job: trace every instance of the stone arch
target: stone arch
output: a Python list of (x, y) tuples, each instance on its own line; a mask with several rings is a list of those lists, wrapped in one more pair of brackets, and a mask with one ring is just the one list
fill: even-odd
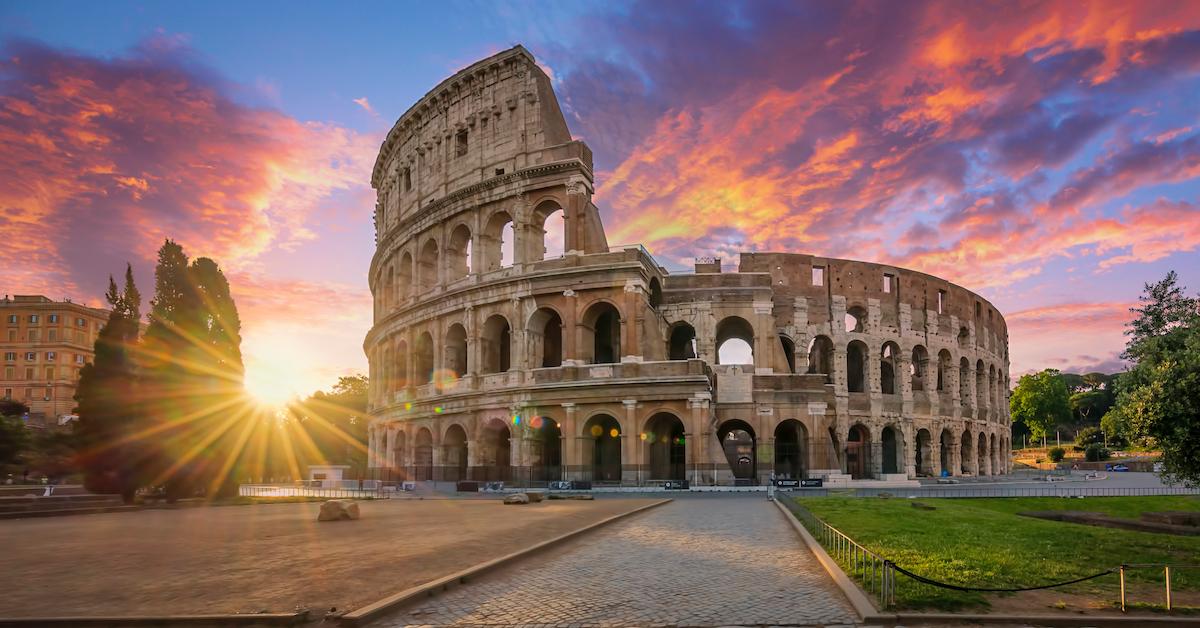
[(466, 432), (462, 425), (454, 423), (447, 428), (443, 438), (443, 444), (442, 479), (448, 481), (467, 480), (469, 458), (468, 451), (469, 446)]
[(796, 373), (795, 350), (795, 343), (791, 338), (784, 334), (778, 334), (786, 364), (788, 373)]
[(999, 459), (997, 455), (997, 438), (995, 434), (990, 434), (988, 440), (990, 468), (991, 475), (997, 475), (1001, 473), (1001, 468)]
[(729, 419), (720, 424), (717, 431), (717, 436), (735, 480), (757, 482), (757, 439), (753, 427), (748, 423), (740, 419)]
[(890, 424), (883, 427), (881, 434), (881, 468), (883, 474), (898, 474), (905, 473), (904, 432), (898, 425)]
[(808, 438), (807, 429), (803, 423), (793, 418), (779, 422), (774, 431), (774, 471), (777, 477), (792, 479), (801, 479), (806, 477), (807, 469), (807, 454)]
[(954, 475), (954, 470), (952, 469), (953, 451), (953, 434), (948, 428), (944, 428), (940, 433), (939, 442), (939, 460), (941, 464), (941, 469), (949, 475)]
[(526, 326), (526, 335), (529, 345), (528, 355), (532, 357), (532, 364), (534, 368), (545, 368), (561, 366), (563, 358), (563, 322), (561, 317), (555, 309), (544, 306), (536, 310), (530, 317)]
[(899, 347), (895, 342), (889, 341), (882, 345), (880, 358), (881, 390), (882, 394), (898, 394), (900, 390), (899, 379)]
[(493, 314), (486, 319), (480, 340), (481, 344), (481, 364), (483, 373), (498, 373), (507, 372), (511, 367), (511, 329), (507, 318), (500, 314)]
[(498, 418), (492, 418), (483, 425), (480, 431), (480, 437), (477, 446), (477, 459), (481, 468), (482, 479), (486, 481), (511, 481), (511, 432), (507, 422)]
[(696, 332), (692, 325), (681, 321), (671, 325), (668, 345), (668, 359), (673, 360), (683, 360), (696, 358)]
[[(727, 316), (717, 324), (715, 342), (718, 364), (754, 364), (755, 340), (753, 327), (748, 321), (738, 316)], [(748, 361), (739, 360), (743, 354), (748, 353)]]
[(869, 429), (861, 423), (857, 423), (849, 428), (846, 445), (846, 472), (854, 479), (862, 479), (871, 477), (871, 438)]
[(847, 390), (852, 393), (859, 392), (866, 392), (868, 348), (866, 344), (860, 340), (853, 340), (847, 346), (846, 362), (847, 366)]
[[(987, 385), (988, 405), (993, 408), (998, 408), (999, 405), (996, 393), (997, 388), (996, 381), (997, 381), (995, 365), (989, 365), (988, 368)], [(991, 416), (992, 420), (995, 421), (995, 416)]]
[(446, 335), (443, 368), (452, 373), (459, 379), (469, 372), (467, 338), (466, 330), (461, 323), (453, 323), (448, 329)]
[(423, 295), (437, 287), (438, 281), (439, 247), (435, 239), (429, 238), (421, 248), (417, 265), (417, 280)]
[(416, 480), (424, 481), (433, 479), (433, 439), (431, 431), (426, 427), (420, 427), (417, 431), (414, 440), (414, 476)]
[(392, 449), (391, 453), (393, 467), (397, 469), (402, 469), (407, 466), (406, 453), (406, 445), (407, 435), (401, 428), (394, 432), (391, 443)]
[(978, 443), (976, 455), (976, 462), (979, 476), (990, 475), (990, 459), (988, 453), (988, 443), (986, 434), (980, 433), (978, 437)]
[(384, 280), (383, 301), (383, 307), (385, 312), (389, 312), (396, 304), (396, 288), (394, 267), (389, 266)]
[(663, 297), (661, 284), (657, 277), (651, 277), (648, 286), (648, 302), (651, 307), (656, 309), (660, 307), (662, 304)]
[(986, 368), (982, 358), (976, 361), (975, 374), (975, 382), (976, 404), (977, 412), (974, 418), (979, 419), (984, 418), (983, 411), (988, 405), (987, 391)]
[(414, 262), (412, 255), (406, 251), (401, 257), (396, 280), (396, 286), (399, 302), (407, 301), (412, 295), (413, 282)]
[(491, 272), (512, 265), (515, 248), (515, 239), (514, 222), (512, 216), (506, 211), (501, 210), (491, 214), (484, 228), (478, 247), (479, 252), (478, 261), (480, 272)]
[(411, 384), (410, 377), (408, 370), (408, 346), (406, 340), (399, 340), (396, 344), (394, 349), (395, 355), (392, 361), (391, 371), (394, 375), (391, 379), (390, 386), (395, 390), (400, 390), (408, 388)]
[(974, 443), (970, 429), (965, 429), (962, 434), (960, 440), (960, 472), (964, 474), (971, 474), (974, 472), (971, 464), (972, 456), (974, 449)]
[(934, 476), (934, 457), (935, 453), (933, 449), (932, 435), (928, 429), (922, 428), (917, 431), (915, 451), (914, 450), (916, 473), (923, 476)]
[(645, 446), (648, 478), (652, 480), (686, 480), (686, 452), (684, 424), (680, 418), (669, 412), (658, 412), (648, 419), (641, 437)]
[(822, 335), (817, 335), (810, 343), (808, 351), (808, 374), (825, 374), (827, 383), (832, 383), (834, 345), (829, 337)]
[(432, 382), (435, 368), (434, 359), (434, 344), (432, 336), (427, 330), (419, 335), (415, 346), (414, 359), (415, 368), (414, 381), (421, 384)]
[(622, 326), (620, 310), (610, 302), (601, 300), (593, 303), (586, 309), (580, 327), (583, 341), (580, 346), (588, 362), (598, 364), (619, 362), (621, 354), (621, 338)]
[(910, 369), (911, 387), (913, 391), (924, 391), (926, 377), (928, 370), (929, 358), (929, 354), (927, 350), (923, 345), (917, 344), (913, 349), (911, 358)]
[(622, 479), (622, 457), (621, 446), (622, 430), (617, 419), (607, 414), (598, 414), (589, 418), (584, 425), (581, 436), (584, 440), (584, 468), (590, 475), (591, 481), (598, 483), (620, 483)]
[(529, 445), (531, 480), (537, 482), (549, 482), (561, 480), (563, 468), (562, 451), (563, 437), (560, 424), (551, 417), (535, 416), (529, 419), (530, 434)]
[(533, 215), (539, 236), (533, 251), (534, 259), (551, 259), (565, 256), (566, 250), (566, 222), (565, 211), (555, 200), (546, 200), (539, 204)]
[(969, 346), (969, 342), (970, 334), (969, 329), (965, 326), (961, 326), (958, 333), (957, 340), (960, 349), (967, 349)]
[(472, 237), (470, 229), (466, 224), (459, 224), (451, 232), (446, 252), (447, 276), (447, 281), (455, 281), (464, 277), (472, 272)]
[(959, 373), (959, 385), (960, 405), (967, 408), (970, 404), (970, 363), (966, 357), (960, 358)]
[(953, 359), (951, 353), (945, 349), (941, 349), (938, 354), (938, 366), (936, 388), (938, 392), (945, 392), (949, 391), (950, 383), (950, 374), (953, 363)]
[(848, 308), (844, 318), (844, 323), (846, 332), (850, 333), (854, 332), (863, 333), (867, 331), (867, 310), (861, 306), (856, 305)]

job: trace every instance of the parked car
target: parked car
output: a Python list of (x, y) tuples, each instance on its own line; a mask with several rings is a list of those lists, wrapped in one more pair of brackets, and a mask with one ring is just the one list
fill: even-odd
[(1105, 471), (1120, 472), (1126, 472), (1130, 470), (1126, 465), (1117, 463), (1119, 464), (1105, 464)]

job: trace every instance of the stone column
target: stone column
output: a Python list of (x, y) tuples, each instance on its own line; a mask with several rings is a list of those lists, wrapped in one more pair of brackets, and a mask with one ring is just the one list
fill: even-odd
[(622, 471), (623, 480), (633, 479), (640, 482), (643, 476), (642, 469), (643, 465), (640, 456), (640, 430), (637, 420), (637, 412), (638, 402), (634, 399), (626, 399), (621, 401), (625, 409), (625, 419), (621, 435), (622, 458), (626, 465), (633, 464), (632, 471)]
[(577, 480), (582, 479), (583, 465), (581, 426), (578, 425), (577, 408), (575, 403), (569, 402), (560, 404), (564, 410), (565, 416), (560, 425), (560, 430), (564, 441), (562, 450), (564, 473), (564, 480)]
[(779, 342), (772, 315), (773, 309), (773, 302), (767, 301), (755, 301), (752, 306), (754, 314), (752, 325), (755, 337), (753, 341), (754, 363), (755, 374), (761, 369), (773, 372), (778, 351)]
[(905, 442), (905, 456), (903, 461), (905, 472), (910, 479), (915, 478), (917, 473), (916, 464), (916, 448), (920, 446), (917, 440), (917, 436), (918, 430), (910, 418), (904, 422), (906, 426), (902, 433), (903, 442)]
[(949, 456), (951, 465), (950, 476), (962, 476), (961, 441), (961, 432), (954, 431), (951, 435), (950, 449)]
[(562, 293), (566, 303), (563, 315), (561, 336), (563, 355), (563, 366), (580, 363), (577, 346), (578, 340), (577, 312), (578, 302), (576, 293), (569, 289)]
[(639, 344), (639, 334), (637, 325), (638, 313), (641, 303), (643, 287), (639, 283), (630, 282), (625, 285), (622, 311), (622, 356), (614, 356), (619, 361), (624, 361), (624, 357), (636, 358), (639, 362), (642, 356)]
[(586, 182), (580, 177), (574, 177), (566, 184), (567, 204), (564, 209), (565, 251), (583, 253), (593, 253), (602, 252), (591, 247), (587, 241), (584, 218), (590, 194)]

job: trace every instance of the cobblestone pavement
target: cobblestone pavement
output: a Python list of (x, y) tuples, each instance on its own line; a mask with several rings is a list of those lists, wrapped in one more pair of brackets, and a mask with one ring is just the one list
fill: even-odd
[(853, 625), (857, 619), (850, 606), (774, 505), (761, 496), (727, 497), (716, 499), (681, 499), (595, 531), (552, 551), (523, 561), (388, 616), (372, 625), (392, 627), (407, 626), (713, 626), (746, 625), (833, 626)]

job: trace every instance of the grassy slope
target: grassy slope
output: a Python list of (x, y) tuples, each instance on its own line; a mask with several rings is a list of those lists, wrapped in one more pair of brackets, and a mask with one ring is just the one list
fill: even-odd
[[(1125, 563), (1200, 563), (1200, 538), (1136, 532), (1041, 520), (1017, 516), (1017, 511), (1063, 509), (1103, 512), (1124, 517), (1136, 517), (1140, 512), (1158, 510), (1200, 510), (1200, 498), (1167, 496), (1071, 499), (1053, 498), (934, 499), (920, 500), (937, 508), (931, 512), (917, 509), (904, 499), (812, 498), (798, 500), (805, 508), (866, 546), (914, 573), (947, 583), (988, 587), (1032, 586), (1073, 579)], [(902, 606), (952, 609), (986, 604), (982, 594), (957, 592), (925, 586), (903, 586), (913, 582), (901, 575), (896, 599)], [(1067, 591), (1113, 593), (1115, 575), (1068, 587)], [(1182, 570), (1172, 575), (1173, 585), (1179, 589), (1200, 589), (1200, 570)], [(1131, 570), (1126, 577), (1134, 581), (1158, 582), (1161, 572)]]

